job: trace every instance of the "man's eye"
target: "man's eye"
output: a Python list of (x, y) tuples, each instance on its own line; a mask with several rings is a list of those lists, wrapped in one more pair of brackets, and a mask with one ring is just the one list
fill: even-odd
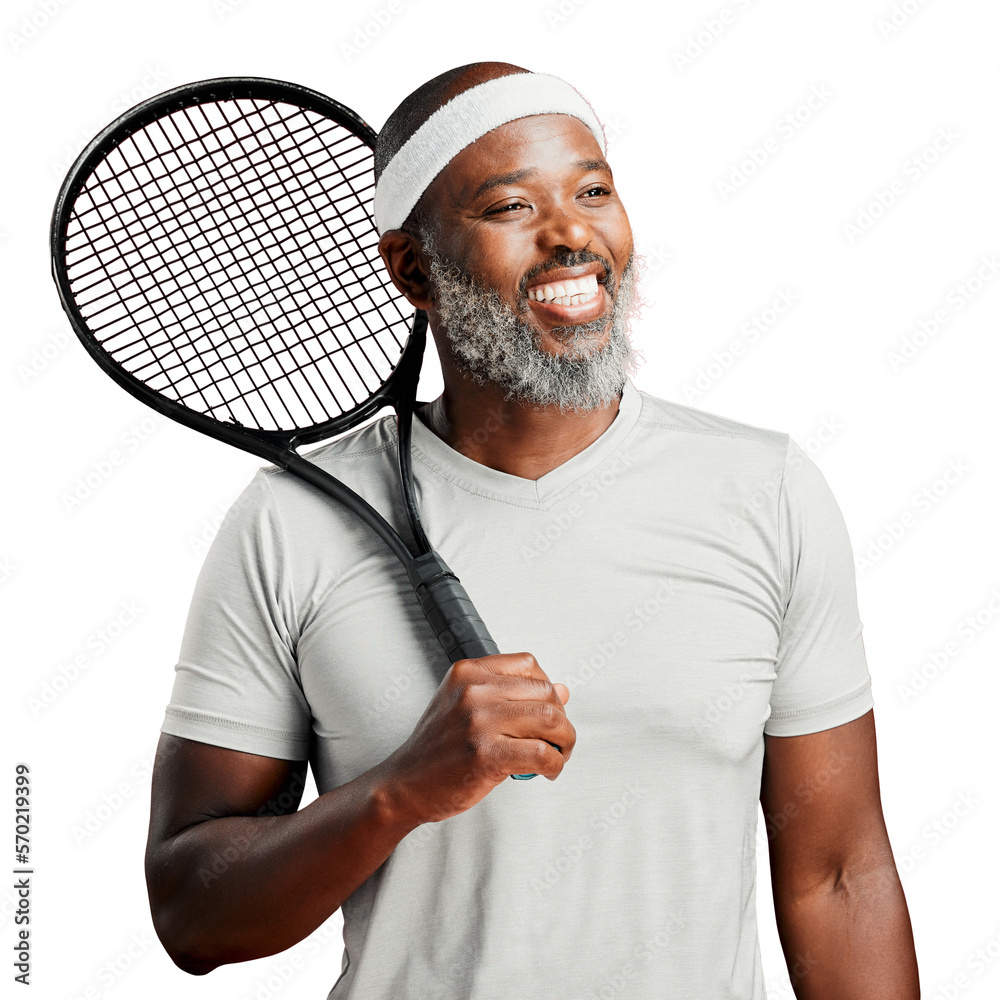
[(500, 214), (526, 207), (523, 203), (517, 202), (511, 202), (490, 208), (486, 214), (490, 215), (495, 214)]
[(610, 189), (603, 185), (596, 185), (584, 191), (584, 195), (588, 197), (594, 197), (611, 194)]

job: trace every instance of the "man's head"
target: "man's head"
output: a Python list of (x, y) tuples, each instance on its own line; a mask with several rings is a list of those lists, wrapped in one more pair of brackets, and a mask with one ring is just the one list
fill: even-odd
[(397, 285), (414, 306), (427, 310), (446, 372), (449, 365), (471, 382), (497, 385), (509, 399), (582, 411), (611, 404), (635, 362), (625, 332), (633, 298), (632, 235), (604, 156), (602, 132), (588, 104), (564, 82), (501, 63), (479, 63), (449, 71), (419, 88), (396, 109), (380, 135), (376, 156), (376, 214), (383, 232), (380, 249)]

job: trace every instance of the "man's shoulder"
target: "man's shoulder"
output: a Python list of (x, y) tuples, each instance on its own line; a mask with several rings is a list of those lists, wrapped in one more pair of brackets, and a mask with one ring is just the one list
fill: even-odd
[[(303, 458), (338, 477), (352, 469), (360, 471), (370, 466), (379, 464), (379, 460), (388, 452), (394, 454), (396, 442), (394, 417), (383, 416), (330, 441), (310, 449), (303, 449), (301, 453)], [(260, 471), (274, 481), (295, 476), (275, 466), (265, 466)]]
[(714, 413), (662, 398), (640, 390), (642, 406), (639, 422), (649, 431), (671, 431), (684, 435), (690, 435), (693, 446), (700, 437), (718, 437), (755, 443), (783, 457), (789, 441), (788, 433), (739, 421)]
[[(387, 463), (395, 464), (395, 419), (386, 415), (333, 440), (308, 450), (301, 450), (302, 457), (366, 497), (378, 498), (385, 489)], [(258, 494), (259, 501), (266, 505), (276, 503), (281, 506), (314, 503), (315, 489), (303, 489), (302, 480), (296, 475), (275, 465), (261, 467), (247, 492)]]
[(308, 460), (331, 471), (336, 467), (370, 465), (387, 452), (394, 453), (396, 445), (395, 417), (391, 416), (382, 416), (312, 450), (304, 454)]

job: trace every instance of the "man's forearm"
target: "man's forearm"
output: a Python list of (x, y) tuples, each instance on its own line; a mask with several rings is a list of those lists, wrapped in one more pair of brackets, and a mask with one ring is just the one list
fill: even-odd
[(776, 893), (775, 903), (778, 929), (797, 1000), (919, 1000), (919, 987), (912, 931), (904, 896), (895, 867), (891, 863), (866, 870), (846, 870), (810, 892), (796, 895)]
[(397, 845), (417, 824), (396, 809), (390, 770), (384, 763), (349, 783), (324, 794), (299, 811), (281, 816), (228, 816), (197, 823), (169, 838), (148, 862), (151, 900), (157, 932), (174, 961), (187, 972), (203, 974), (222, 964), (258, 958), (284, 950), (304, 938), (339, 908), (343, 901), (383, 863)]

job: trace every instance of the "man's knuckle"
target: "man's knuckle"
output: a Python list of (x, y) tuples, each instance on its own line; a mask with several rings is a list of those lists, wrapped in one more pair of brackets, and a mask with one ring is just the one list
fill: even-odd
[(464, 716), (467, 731), (471, 734), (475, 734), (471, 737), (478, 739), (480, 734), (484, 732), (488, 727), (489, 719), (489, 713), (479, 705), (471, 704), (467, 709)]
[(555, 706), (548, 702), (540, 704), (538, 711), (541, 723), (548, 729), (553, 729), (558, 727), (562, 714)]
[(477, 686), (472, 684), (464, 684), (457, 692), (455, 696), (455, 702), (458, 709), (464, 713), (468, 714), (475, 710), (479, 703), (479, 692)]

